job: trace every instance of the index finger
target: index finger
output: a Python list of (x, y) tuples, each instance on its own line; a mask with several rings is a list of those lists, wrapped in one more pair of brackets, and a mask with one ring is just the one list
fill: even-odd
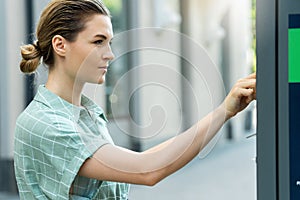
[(255, 72), (251, 74), (244, 78), (247, 79), (252, 79), (256, 78), (256, 72)]

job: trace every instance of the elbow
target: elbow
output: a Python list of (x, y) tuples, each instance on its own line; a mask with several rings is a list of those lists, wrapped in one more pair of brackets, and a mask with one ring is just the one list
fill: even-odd
[(160, 181), (153, 179), (146, 179), (144, 183), (144, 185), (148, 186), (152, 186), (150, 187), (155, 186), (159, 181), (160, 183)]
[(143, 174), (143, 185), (150, 186), (154, 186), (162, 180), (164, 178), (157, 172), (151, 172)]
[[(168, 176), (169, 174), (170, 169), (167, 167), (162, 167), (157, 164), (154, 166), (150, 163), (148, 164), (144, 164), (139, 167), (136, 171), (138, 171), (139, 181), (141, 184), (141, 185), (150, 186), (154, 186), (164, 179), (164, 178)], [(148, 162), (144, 162), (142, 163), (146, 163)]]

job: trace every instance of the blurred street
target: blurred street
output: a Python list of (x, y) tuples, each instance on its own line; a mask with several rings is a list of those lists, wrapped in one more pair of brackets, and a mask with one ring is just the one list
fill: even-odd
[(169, 177), (154, 187), (136, 186), (135, 185), (131, 187), (130, 200), (170, 200), (224, 200), (256, 200), (256, 165), (254, 159), (256, 154), (255, 145), (255, 138), (250, 139), (243, 139), (237, 142), (227, 143), (217, 145), (209, 155), (205, 159), (196, 158), (188, 165), (180, 171)]

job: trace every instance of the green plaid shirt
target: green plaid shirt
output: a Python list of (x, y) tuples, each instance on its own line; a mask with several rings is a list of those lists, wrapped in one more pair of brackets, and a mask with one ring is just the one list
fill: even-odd
[[(20, 200), (46, 199), (86, 199), (109, 200), (125, 200), (128, 198), (129, 184), (96, 180), (78, 176), (77, 174), (84, 161), (91, 157), (95, 151), (105, 144), (113, 142), (107, 130), (106, 125), (107, 120), (104, 115), (103, 110), (92, 101), (86, 97), (82, 95), (82, 103), (83, 107), (78, 107), (71, 104), (49, 91), (44, 86), (40, 86), (34, 99), (31, 103), (17, 119), (15, 134), (15, 149), (14, 153), (15, 171), (20, 196)], [(68, 194), (72, 185), (72, 195)]]

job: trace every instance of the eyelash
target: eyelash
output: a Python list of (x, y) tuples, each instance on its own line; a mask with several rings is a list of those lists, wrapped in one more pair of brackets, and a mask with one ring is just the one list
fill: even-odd
[(104, 41), (102, 40), (98, 40), (93, 43), (99, 45), (103, 44)]
[[(99, 45), (103, 44), (104, 40), (98, 40), (94, 42), (94, 44)], [(112, 45), (112, 42), (110, 40), (109, 45)]]

